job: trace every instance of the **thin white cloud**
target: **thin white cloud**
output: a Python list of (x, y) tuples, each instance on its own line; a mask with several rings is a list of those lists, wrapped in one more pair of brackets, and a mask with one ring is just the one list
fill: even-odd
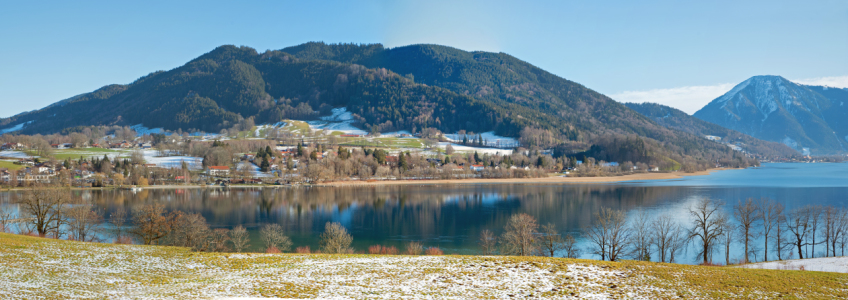
[(657, 103), (665, 105), (679, 109), (691, 115), (703, 107), (711, 101), (727, 92), (733, 88), (735, 84), (726, 83), (722, 84), (707, 86), (693, 86), (664, 89), (656, 89), (644, 91), (627, 91), (610, 95), (611, 98), (621, 102), (627, 102), (642, 103), (646, 102)]
[(839, 88), (848, 88), (848, 76), (834, 76), (832, 77), (824, 77), (803, 79), (791, 80), (796, 83), (807, 85), (822, 86), (834, 87)]
[[(691, 115), (703, 107), (711, 101), (721, 96), (733, 88), (736, 84), (727, 83), (708, 86), (692, 86), (663, 89), (657, 89), (642, 91), (627, 91), (610, 95), (611, 98), (621, 102), (629, 102), (640, 103), (649, 102), (662, 104), (679, 109)], [(834, 76), (832, 77), (824, 77), (803, 79), (789, 80), (798, 84), (844, 88), (848, 88), (848, 76)]]

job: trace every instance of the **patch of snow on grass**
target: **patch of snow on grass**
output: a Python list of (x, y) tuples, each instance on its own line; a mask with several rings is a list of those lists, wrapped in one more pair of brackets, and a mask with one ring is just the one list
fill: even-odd
[[(494, 133), (494, 131), (479, 133), (483, 138), (484, 142), (487, 146), (496, 147), (510, 148), (517, 147), (519, 143), (516, 139), (508, 137), (499, 136)], [(461, 142), (464, 137), (460, 135), (456, 133), (452, 134), (444, 134), (444, 137), (449, 140), (455, 142)], [(476, 132), (474, 135), (467, 135), (469, 141), (473, 140), (477, 138)]]
[(146, 163), (150, 164), (154, 164), (158, 167), (165, 168), (181, 168), (183, 160), (186, 162), (190, 170), (198, 170), (202, 169), (202, 158), (198, 157), (184, 156), (168, 156), (160, 157), (157, 150), (145, 150), (143, 152)]
[(31, 156), (23, 152), (19, 151), (0, 151), (0, 157), (20, 158), (24, 158), (39, 157), (37, 156)]
[(332, 108), (332, 115), (328, 116), (320, 117), (321, 121), (322, 120), (333, 122), (353, 121), (352, 113), (348, 112), (346, 107), (339, 108)]
[(380, 137), (398, 137), (403, 134), (406, 134), (411, 136), (413, 134), (410, 132), (405, 130), (401, 130), (401, 131), (390, 132), (382, 133), (381, 132)]
[(455, 151), (460, 152), (477, 152), (481, 154), (487, 153), (492, 155), (496, 154), (501, 155), (511, 155), (514, 151), (511, 149), (501, 149), (491, 148), (475, 147), (462, 145), (451, 143), (444, 142), (440, 142), (438, 147), (442, 149), (446, 149), (447, 145), (450, 144)]
[(825, 272), (848, 273), (848, 257), (827, 257), (823, 258), (800, 259), (794, 260), (776, 261), (748, 264), (740, 266), (742, 268), (763, 269), (782, 270), (795, 270), (816, 271)]
[(22, 130), (24, 127), (26, 125), (33, 122), (34, 121), (29, 121), (27, 122), (18, 124), (12, 127), (4, 129), (0, 129), (0, 134), (3, 134), (16, 131)]
[[(164, 129), (162, 128), (150, 128), (146, 127), (142, 124), (138, 124), (130, 127), (132, 129), (137, 132), (137, 136), (142, 136), (148, 134), (155, 134), (164, 133)], [(170, 133), (165, 133), (166, 135), (170, 135)]]

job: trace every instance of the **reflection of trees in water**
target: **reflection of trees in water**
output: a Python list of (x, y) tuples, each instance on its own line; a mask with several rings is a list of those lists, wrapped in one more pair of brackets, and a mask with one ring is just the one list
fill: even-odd
[[(289, 232), (308, 234), (319, 233), (326, 221), (339, 221), (349, 227), (354, 234), (374, 239), (396, 238), (437, 240), (447, 244), (473, 246), (480, 232), (486, 228), (499, 234), (511, 214), (522, 212), (527, 213), (537, 218), (540, 224), (554, 223), (560, 231), (576, 232), (590, 224), (592, 214), (603, 206), (627, 210), (671, 200), (684, 193), (680, 187), (646, 187), (603, 185), (428, 185), (416, 186), (338, 187), (262, 189), (147, 189), (137, 193), (127, 191), (105, 190), (75, 191), (74, 197), (89, 198), (108, 215), (120, 206), (130, 209), (146, 204), (156, 203), (165, 205), (166, 209), (201, 213), (213, 227), (244, 225), (250, 229), (265, 223), (279, 223)], [(5, 194), (11, 198), (16, 194)]]

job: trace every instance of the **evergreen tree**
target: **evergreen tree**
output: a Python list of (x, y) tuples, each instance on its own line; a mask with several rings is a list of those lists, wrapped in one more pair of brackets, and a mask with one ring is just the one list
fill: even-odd
[(408, 168), (406, 157), (407, 156), (402, 153), (399, 154), (398, 166), (401, 170), (406, 171)]
[(268, 172), (270, 167), (270, 164), (266, 155), (265, 158), (264, 156), (260, 165), (260, 170), (263, 172)]
[(302, 143), (298, 143), (297, 146), (297, 155), (298, 157), (303, 156), (303, 148)]

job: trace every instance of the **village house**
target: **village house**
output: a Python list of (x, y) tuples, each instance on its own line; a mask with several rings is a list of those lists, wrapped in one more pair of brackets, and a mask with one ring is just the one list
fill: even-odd
[(470, 168), (473, 171), (478, 172), (483, 171), (485, 167), (483, 165), (479, 164), (474, 164), (476, 165), (471, 165)]
[(27, 159), (19, 159), (18, 161), (14, 162), (15, 164), (27, 166), (34, 166), (35, 164), (35, 162), (31, 159), (25, 158)]
[(294, 148), (287, 148), (289, 149), (285, 149), (281, 150), (281, 156), (286, 157), (293, 156), (297, 154), (297, 150)]
[(210, 176), (229, 176), (230, 170), (230, 168), (226, 166), (211, 166), (207, 167), (207, 174)]
[(19, 149), (24, 148), (22, 144), (18, 143), (6, 143), (1, 146), (0, 145), (0, 150), (15, 150)]
[(385, 164), (391, 166), (397, 166), (399, 163), (399, 157), (397, 156), (386, 156), (386, 159)]

